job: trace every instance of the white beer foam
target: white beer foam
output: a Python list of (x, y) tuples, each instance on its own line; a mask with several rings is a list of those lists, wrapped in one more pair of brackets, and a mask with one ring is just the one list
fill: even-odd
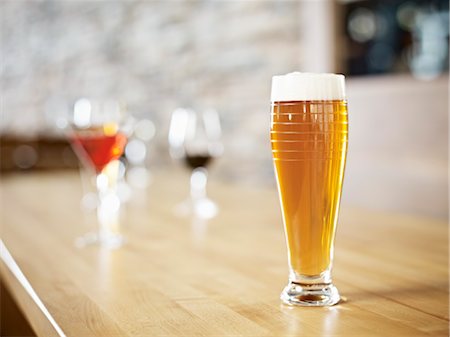
[(307, 73), (293, 72), (285, 75), (272, 76), (271, 102), (282, 101), (296, 101), (319, 100), (345, 100), (345, 76), (340, 74), (322, 73)]

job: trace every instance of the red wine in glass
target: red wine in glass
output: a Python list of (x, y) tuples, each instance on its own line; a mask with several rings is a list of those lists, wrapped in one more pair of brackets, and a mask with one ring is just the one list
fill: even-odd
[(185, 164), (192, 170), (201, 167), (207, 168), (211, 162), (213, 158), (210, 154), (206, 153), (196, 154), (185, 153), (184, 160), (185, 160)]
[(219, 117), (216, 111), (211, 109), (207, 110), (196, 110), (179, 108), (174, 111), (172, 115), (168, 138), (170, 147), (171, 155), (175, 158), (183, 159), (186, 166), (191, 170), (190, 189), (190, 197), (175, 207), (175, 212), (180, 215), (193, 215), (198, 218), (206, 219), (214, 217), (218, 211), (218, 207), (207, 195), (206, 188), (208, 176), (207, 168), (215, 158), (221, 154), (223, 149), (220, 139), (221, 130)]

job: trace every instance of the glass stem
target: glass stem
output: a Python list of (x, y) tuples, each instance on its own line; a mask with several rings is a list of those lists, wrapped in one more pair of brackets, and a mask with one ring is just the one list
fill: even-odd
[(119, 218), (120, 202), (113, 185), (111, 182), (111, 177), (104, 173), (97, 174), (96, 182), (98, 197), (97, 217), (99, 222), (98, 233), (100, 241), (105, 240), (119, 232)]
[(201, 199), (206, 198), (206, 188), (208, 176), (208, 174), (207, 170), (203, 167), (198, 167), (193, 170), (191, 175), (190, 182), (190, 194), (193, 201)]

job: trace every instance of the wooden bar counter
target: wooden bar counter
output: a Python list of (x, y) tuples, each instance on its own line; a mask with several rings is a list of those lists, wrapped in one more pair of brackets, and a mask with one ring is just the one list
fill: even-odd
[(288, 279), (287, 255), (276, 189), (248, 187), (211, 181), (210, 194), (220, 206), (219, 216), (209, 221), (175, 217), (171, 208), (187, 195), (188, 174), (177, 171), (154, 174), (154, 182), (147, 190), (137, 191), (127, 205), (123, 219), (123, 231), (129, 242), (119, 250), (101, 249), (97, 247), (77, 248), (73, 245), (74, 238), (95, 227), (95, 216), (80, 211), (81, 187), (79, 175), (75, 173), (38, 173), (3, 176), (1, 183), (1, 279), (37, 335), (46, 337), (55, 336), (285, 336), (448, 336), (448, 229), (445, 221), (342, 207), (337, 234), (333, 274), (335, 283), (344, 298), (339, 305), (327, 308), (288, 307), (280, 302), (279, 295)]

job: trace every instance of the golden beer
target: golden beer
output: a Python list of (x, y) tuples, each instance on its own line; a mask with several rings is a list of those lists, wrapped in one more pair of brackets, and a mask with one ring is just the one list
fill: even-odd
[[(290, 283), (282, 294), (282, 299), (289, 304), (312, 305), (334, 305), (339, 299), (339, 294), (331, 282), (331, 270), (335, 232), (338, 216), (346, 157), (348, 134), (348, 123), (347, 104), (341, 92), (332, 87), (328, 90), (326, 81), (319, 74), (317, 78), (309, 74), (318, 89), (308, 87), (308, 82), (300, 81), (299, 87), (311, 91), (304, 94), (297, 94), (302, 100), (289, 100), (296, 95), (289, 95), (283, 102), (273, 98), (271, 116), (271, 129), (270, 133), (274, 165), (278, 186), (289, 256), (289, 263), (291, 271)], [(325, 89), (321, 89), (320, 84), (325, 85)], [(337, 79), (331, 75), (332, 81)]]

